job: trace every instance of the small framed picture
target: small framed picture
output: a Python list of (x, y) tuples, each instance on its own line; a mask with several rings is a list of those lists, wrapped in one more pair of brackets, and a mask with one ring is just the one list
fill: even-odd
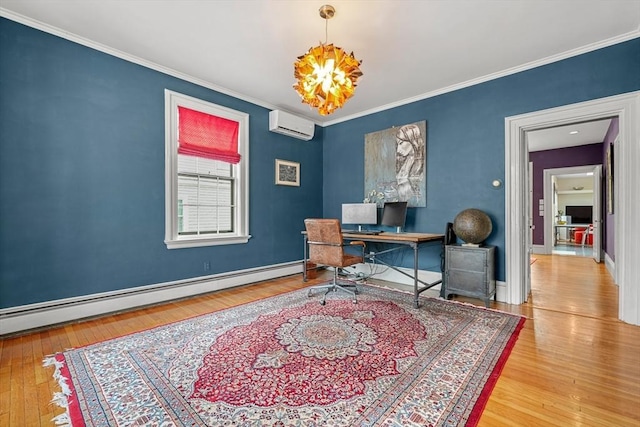
[(300, 186), (300, 164), (296, 162), (289, 161), (277, 159), (275, 161), (275, 185)]

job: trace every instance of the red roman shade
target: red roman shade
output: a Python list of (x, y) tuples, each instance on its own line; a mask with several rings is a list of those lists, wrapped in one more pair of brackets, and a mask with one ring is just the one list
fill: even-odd
[(178, 143), (179, 141), (178, 153), (181, 154), (212, 159), (236, 164), (241, 160), (238, 151), (238, 138), (239, 122), (215, 116), (183, 107), (178, 107), (179, 120)]

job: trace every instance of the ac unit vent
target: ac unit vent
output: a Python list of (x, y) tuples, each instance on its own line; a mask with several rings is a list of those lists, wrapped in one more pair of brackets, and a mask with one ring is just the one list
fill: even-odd
[(312, 121), (278, 110), (274, 110), (269, 113), (269, 130), (278, 133), (304, 140), (310, 140), (314, 137), (315, 126)]

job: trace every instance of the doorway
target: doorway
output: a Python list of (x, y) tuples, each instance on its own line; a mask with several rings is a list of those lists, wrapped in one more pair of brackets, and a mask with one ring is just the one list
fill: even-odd
[(544, 221), (544, 244), (541, 253), (550, 254), (585, 256), (591, 257), (597, 262), (601, 262), (602, 254), (602, 238), (604, 225), (601, 219), (602, 191), (601, 187), (602, 173), (602, 165), (586, 165), (572, 167), (548, 169), (544, 170), (543, 190), (545, 204)]
[(505, 221), (506, 233), (506, 278), (505, 301), (511, 304), (520, 304), (526, 301), (530, 290), (529, 212), (528, 205), (528, 156), (526, 132), (581, 121), (587, 121), (619, 116), (619, 145), (616, 149), (620, 155), (614, 171), (615, 188), (614, 201), (617, 224), (615, 234), (616, 273), (619, 289), (619, 319), (632, 324), (640, 325), (640, 283), (636, 282), (640, 274), (640, 265), (635, 261), (639, 256), (640, 229), (633, 226), (634, 215), (640, 210), (640, 197), (637, 192), (632, 190), (632, 185), (640, 181), (640, 173), (638, 169), (640, 130), (638, 119), (640, 111), (640, 91), (626, 94), (505, 118), (505, 160), (507, 173), (505, 177), (506, 199)]

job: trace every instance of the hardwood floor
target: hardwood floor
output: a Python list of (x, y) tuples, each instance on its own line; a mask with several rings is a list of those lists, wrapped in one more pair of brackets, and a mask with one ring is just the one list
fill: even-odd
[[(532, 265), (532, 295), (527, 303), (519, 306), (492, 302), (494, 308), (525, 315), (528, 319), (495, 387), (480, 421), (481, 426), (640, 426), (640, 328), (617, 321), (617, 290), (603, 264), (596, 264), (590, 258), (536, 255), (537, 260)], [(42, 360), (46, 355), (217, 310), (307, 286), (322, 279), (303, 283), (300, 275), (212, 293), (206, 295), (34, 332), (25, 335), (5, 338), (0, 341), (0, 426), (52, 426), (51, 419), (63, 411), (49, 401), (59, 386), (52, 378), (52, 368), (42, 368)], [(479, 300), (459, 298), (477, 305), (484, 304)]]

